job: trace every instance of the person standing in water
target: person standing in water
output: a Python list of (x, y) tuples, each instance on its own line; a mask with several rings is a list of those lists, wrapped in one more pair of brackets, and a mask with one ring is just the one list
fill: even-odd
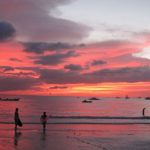
[(142, 113), (143, 117), (145, 117), (145, 109), (147, 108), (143, 108)]
[(14, 116), (15, 126), (15, 128), (16, 130), (18, 125), (22, 127), (22, 122), (21, 122), (19, 117), (18, 108), (16, 108)]
[(46, 113), (47, 112), (43, 112), (43, 116), (42, 114), (40, 120), (43, 125), (43, 129), (47, 128), (46, 127), (47, 119), (48, 119)]

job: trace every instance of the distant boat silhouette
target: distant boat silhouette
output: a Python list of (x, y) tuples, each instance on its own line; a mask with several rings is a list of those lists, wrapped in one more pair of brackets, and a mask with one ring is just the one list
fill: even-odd
[(147, 97), (144, 99), (149, 100), (150, 100), (150, 97)]
[(91, 97), (93, 98), (89, 98), (89, 100), (101, 100), (95, 97)]
[(82, 103), (92, 103), (92, 101), (87, 100), (83, 100)]
[(125, 99), (129, 99), (128, 94), (127, 96), (126, 94)]
[(21, 99), (19, 98), (8, 98), (4, 99), (0, 98), (0, 101), (19, 101)]

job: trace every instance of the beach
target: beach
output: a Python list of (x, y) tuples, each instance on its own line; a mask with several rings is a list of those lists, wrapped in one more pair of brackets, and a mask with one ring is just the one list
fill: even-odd
[(149, 16), (150, 8), (150, 0), (0, 0), (0, 150), (150, 150), (150, 22)]
[[(101, 100), (94, 101), (91, 103), (82, 103), (83, 97), (78, 98), (74, 97), (22, 97), (20, 101), (8, 102), (7, 100), (6, 102), (2, 101), (0, 107), (1, 112), (0, 115), (0, 150), (69, 150), (149, 150), (150, 144), (150, 109), (148, 108), (150, 101), (143, 99), (131, 99), (125, 100), (124, 98), (120, 99), (114, 98), (101, 98)], [(23, 124), (23, 127), (19, 127), (16, 131), (14, 128), (14, 114), (16, 107), (19, 108), (19, 115), (21, 120)], [(47, 127), (45, 131), (40, 123), (40, 117), (45, 110), (50, 117), (47, 122)], [(142, 116), (142, 109), (146, 107), (145, 117)]]
[(15, 131), (13, 124), (0, 124), (0, 150), (7, 150), (5, 149), (14, 150), (52, 150), (149, 150), (150, 144), (150, 125), (135, 125), (137, 124), (131, 125), (105, 125), (99, 124), (101, 125), (96, 124), (92, 125), (84, 124), (48, 124), (45, 132), (40, 124), (26, 124), (21, 128)]

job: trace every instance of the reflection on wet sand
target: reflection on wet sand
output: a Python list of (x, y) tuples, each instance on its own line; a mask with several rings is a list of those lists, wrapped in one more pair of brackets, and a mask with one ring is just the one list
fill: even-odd
[(46, 129), (43, 129), (42, 133), (41, 134), (41, 146), (43, 149), (47, 149), (47, 145), (46, 136)]
[(43, 134), (42, 132), (41, 140), (45, 141), (46, 139), (46, 129), (43, 129)]
[(17, 129), (14, 129), (14, 147), (17, 147), (18, 145), (18, 141), (22, 134), (19, 130), (18, 132)]

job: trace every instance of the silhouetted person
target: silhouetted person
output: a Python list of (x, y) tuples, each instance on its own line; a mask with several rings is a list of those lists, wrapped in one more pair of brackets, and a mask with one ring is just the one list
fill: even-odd
[(16, 130), (18, 125), (22, 127), (22, 122), (21, 122), (19, 117), (18, 108), (16, 108), (14, 117), (15, 123), (15, 128)]
[(43, 125), (43, 129), (45, 129), (46, 128), (47, 118), (46, 112), (43, 112), (43, 116), (42, 114), (40, 119), (41, 121), (41, 122)]
[(147, 108), (143, 108), (142, 113), (144, 118), (145, 114), (145, 109)]

